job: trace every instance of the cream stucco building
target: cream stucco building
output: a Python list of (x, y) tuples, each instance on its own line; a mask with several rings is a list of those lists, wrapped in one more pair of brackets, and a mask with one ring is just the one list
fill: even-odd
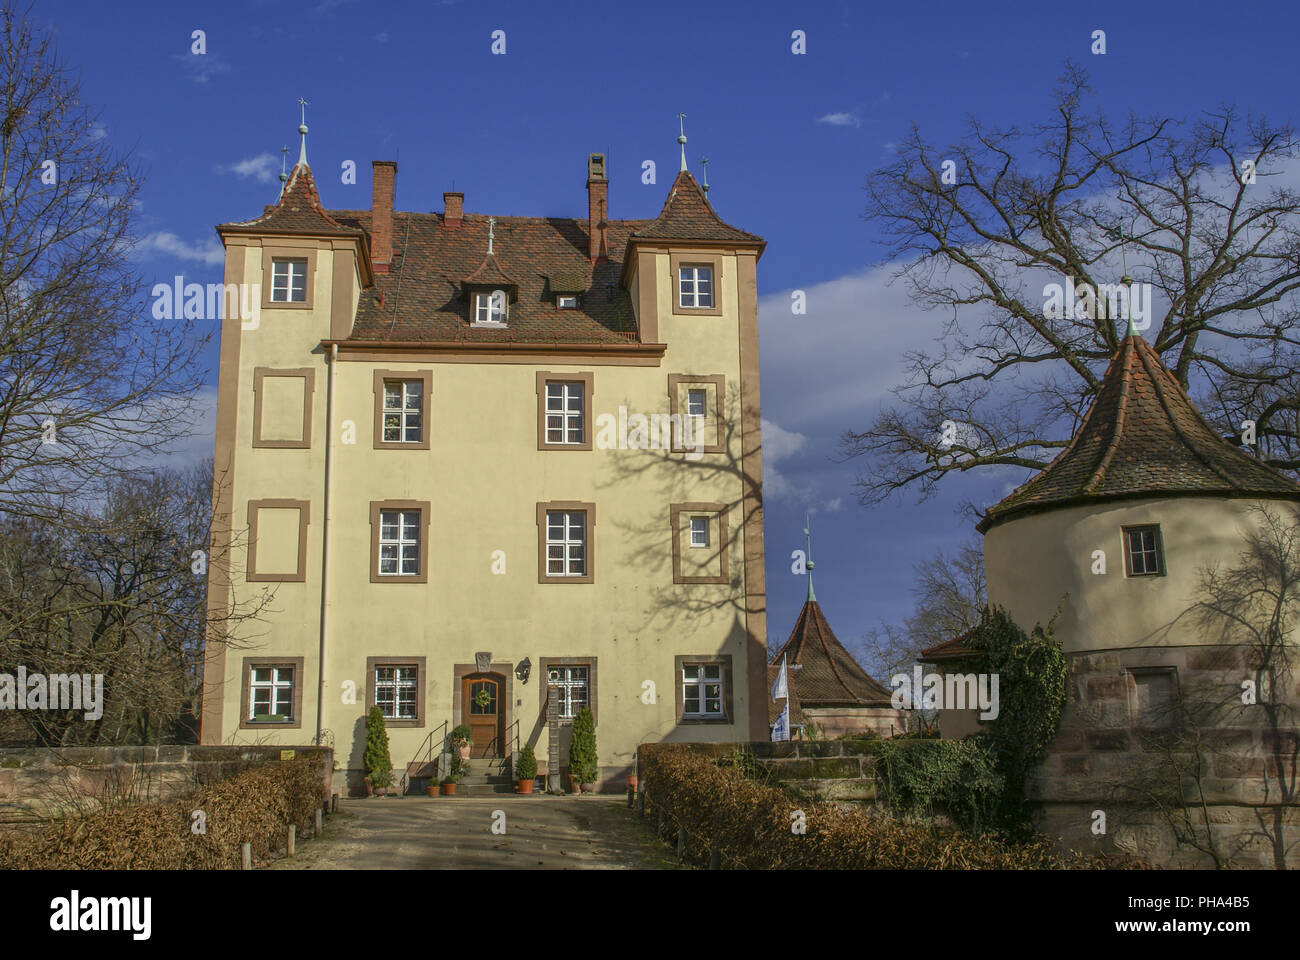
[(610, 220), (604, 156), (587, 158), (587, 216), (570, 219), (466, 214), (461, 193), (446, 192), (441, 214), (395, 210), (396, 163), (375, 161), (370, 210), (324, 210), (304, 154), (276, 203), (257, 218), (218, 227), (226, 252), (225, 282), (245, 292), (245, 307), (223, 320), (209, 607), (213, 618), (268, 591), (268, 610), (207, 645), (202, 742), (334, 743), (341, 784), (358, 789), (368, 707), (383, 707), (396, 771), (433, 755), (451, 725), (471, 725), (476, 753), (504, 781), (520, 744), (531, 743), (554, 789), (567, 762), (566, 723), (583, 704), (595, 714), (602, 783), (619, 787), (642, 740), (734, 741), (767, 738), (756, 269), (765, 242), (720, 220), (684, 164), (654, 220)]

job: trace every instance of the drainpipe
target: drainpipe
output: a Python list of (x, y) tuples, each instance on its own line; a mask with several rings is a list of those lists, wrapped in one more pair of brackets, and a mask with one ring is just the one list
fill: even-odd
[(316, 741), (319, 746), (324, 727), (324, 708), (327, 691), (326, 671), (328, 639), (329, 540), (330, 520), (333, 422), (334, 372), (339, 349), (336, 343), (331, 345), (327, 377), (327, 398), (322, 533), (322, 560), (320, 626), (318, 661), (319, 683), (316, 728)]

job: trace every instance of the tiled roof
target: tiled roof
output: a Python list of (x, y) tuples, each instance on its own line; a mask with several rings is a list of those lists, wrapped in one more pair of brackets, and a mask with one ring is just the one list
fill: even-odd
[[(361, 293), (351, 341), (504, 343), (625, 344), (639, 342), (632, 302), (620, 281), (629, 243), (636, 239), (764, 244), (761, 238), (729, 226), (718, 218), (689, 173), (680, 173), (658, 218), (651, 220), (606, 220), (606, 259), (592, 264), (586, 218), (495, 217), (494, 257), (487, 257), (488, 216), (467, 214), (449, 229), (442, 214), (394, 211), (392, 225), (393, 256), (386, 272)], [(298, 165), (280, 201), (255, 220), (223, 224), (217, 230), (290, 234), (369, 236), (371, 225), (370, 210), (324, 210), (309, 167)], [(505, 327), (471, 327), (466, 284), (511, 285), (514, 295)], [(555, 298), (557, 294), (579, 294), (579, 308), (559, 310)]]
[(1164, 367), (1155, 351), (1137, 334), (1125, 338), (1106, 372), (1096, 397), (1072, 441), (1048, 466), (988, 511), (977, 527), (982, 532), (1003, 521), (1030, 512), (1080, 503), (1141, 496), (1212, 495), (1300, 498), (1300, 484), (1221, 439), (1206, 424), (1173, 374)]
[(677, 176), (658, 218), (637, 230), (633, 235), (635, 239), (728, 241), (763, 244), (762, 238), (728, 225), (717, 216), (692, 175), (687, 171), (681, 171)]
[(229, 230), (258, 233), (360, 236), (363, 232), (355, 226), (344, 225), (333, 218), (323, 209), (310, 168), (304, 164), (296, 164), (278, 202), (274, 205), (268, 206), (262, 216), (250, 221), (225, 223), (219, 226), (218, 231)]
[(966, 659), (982, 655), (980, 651), (977, 651), (966, 645), (974, 631), (973, 627), (952, 639), (922, 650), (918, 659), (923, 662), (937, 662), (941, 661)]
[[(494, 257), (487, 259), (488, 216), (465, 213), (459, 227), (448, 228), (441, 213), (394, 212), (392, 231), (394, 254), (387, 273), (376, 277), (376, 286), (362, 292), (351, 340), (503, 342), (625, 343), (638, 341), (630, 294), (619, 283), (629, 233), (645, 221), (609, 221), (609, 262), (591, 264), (586, 219), (497, 216), (494, 221)], [(518, 285), (504, 328), (470, 328), (469, 305), (463, 286), (466, 281)], [(338, 220), (369, 230), (370, 211), (333, 211)], [(556, 307), (555, 292), (573, 293), (580, 286), (579, 308), (562, 310)], [(547, 277), (558, 273), (564, 275), (563, 291), (552, 290)]]
[[(784, 656), (788, 664), (787, 685), (792, 694), (792, 723), (797, 704), (839, 706), (890, 706), (890, 691), (868, 675), (836, 638), (816, 600), (807, 600), (788, 640), (775, 654), (770, 662), (769, 673), (774, 681)], [(774, 708), (780, 709), (779, 701)]]

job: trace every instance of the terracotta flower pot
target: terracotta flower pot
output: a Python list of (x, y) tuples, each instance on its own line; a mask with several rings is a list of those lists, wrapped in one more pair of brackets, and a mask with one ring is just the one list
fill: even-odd
[(450, 796), (455, 795), (457, 785), (454, 783), (443, 783), (441, 786), (441, 791), (442, 795)]
[(458, 746), (458, 750), (460, 758), (466, 760), (470, 759), (471, 744), (466, 744)]
[(518, 782), (519, 794), (533, 794), (534, 780), (530, 778), (531, 779), (520, 779)]
[(576, 795), (580, 793), (581, 789), (579, 782), (571, 777), (570, 778), (570, 787), (572, 795)]
[(374, 797), (374, 788), (371, 779), (368, 777), (364, 777), (363, 782), (367, 797)]
[(580, 784), (580, 788), (582, 793), (593, 793), (595, 785), (594, 783), (587, 783), (585, 782)]
[(430, 785), (426, 788), (427, 790), (427, 795), (430, 797), (434, 797), (439, 795), (439, 786), (435, 784), (436, 785)]
[(639, 781), (637, 775), (629, 775), (627, 778), (627, 786), (629, 790), (635, 792), (637, 789)]

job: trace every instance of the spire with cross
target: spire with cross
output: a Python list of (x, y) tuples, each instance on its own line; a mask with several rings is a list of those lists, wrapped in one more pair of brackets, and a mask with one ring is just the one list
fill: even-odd
[(299, 154), (298, 165), (307, 166), (306, 142), (306, 136), (308, 132), (308, 127), (305, 121), (305, 109), (308, 104), (307, 100), (299, 97), (298, 102), (301, 109), (301, 121), (298, 131), (301, 135), (300, 156)]

